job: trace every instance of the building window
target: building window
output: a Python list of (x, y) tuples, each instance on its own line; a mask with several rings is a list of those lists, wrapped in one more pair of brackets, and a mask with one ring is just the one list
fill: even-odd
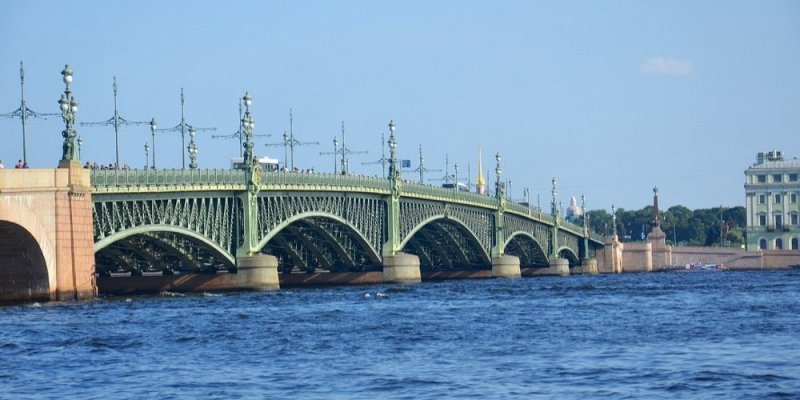
[(760, 196), (759, 194), (759, 204), (766, 204), (766, 195), (761, 194)]
[(798, 250), (798, 238), (793, 238), (791, 242), (791, 249), (794, 250)]
[(783, 244), (782, 239), (779, 238), (775, 240), (775, 249), (779, 250), (783, 249)]
[(773, 174), (773, 182), (782, 182), (782, 174)]
[(797, 182), (798, 180), (798, 174), (796, 173), (790, 173), (789, 176), (789, 181), (792, 182)]
[(779, 228), (783, 225), (782, 216), (783, 215), (777, 214), (775, 215), (774, 216), (775, 225), (778, 229)]
[(795, 193), (791, 194), (790, 195), (790, 202), (794, 204), (798, 203), (797, 202), (797, 194)]
[(798, 214), (796, 213), (792, 213), (794, 214), (790, 214), (790, 224), (794, 226), (797, 226), (799, 221), (798, 220)]
[(766, 226), (766, 216), (765, 214), (761, 214), (757, 217), (759, 217), (759, 226)]
[(780, 204), (782, 199), (782, 196), (780, 194), (776, 194), (774, 198), (774, 203), (776, 204)]
[(767, 242), (766, 239), (761, 239), (759, 242), (759, 248), (762, 250), (766, 250), (767, 246)]
[(760, 183), (766, 183), (766, 175), (757, 175), (757, 182)]

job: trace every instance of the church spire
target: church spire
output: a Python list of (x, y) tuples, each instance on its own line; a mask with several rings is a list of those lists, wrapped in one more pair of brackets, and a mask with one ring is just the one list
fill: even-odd
[(483, 175), (482, 156), (482, 148), (479, 148), (478, 172), (476, 183), (476, 192), (480, 194), (485, 194), (486, 186), (485, 179)]

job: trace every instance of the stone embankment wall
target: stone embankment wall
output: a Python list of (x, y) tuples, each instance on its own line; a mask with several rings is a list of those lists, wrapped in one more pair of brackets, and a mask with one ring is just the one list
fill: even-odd
[(665, 267), (693, 264), (722, 264), (728, 269), (738, 270), (759, 269), (782, 269), (794, 267), (800, 267), (800, 250), (768, 250), (747, 252), (743, 249), (719, 247), (671, 247), (663, 243), (663, 236), (655, 235), (655, 241), (652, 237), (647, 242), (621, 243), (614, 238), (609, 238), (606, 242), (606, 247), (597, 252), (598, 268), (599, 273), (623, 273), (656, 271)]

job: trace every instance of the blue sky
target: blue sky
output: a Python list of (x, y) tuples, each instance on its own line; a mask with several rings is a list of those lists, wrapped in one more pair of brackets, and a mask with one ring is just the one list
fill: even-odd
[[(521, 199), (524, 186), (548, 204), (552, 177), (558, 180), (559, 200), (566, 206), (570, 196), (586, 195), (589, 208), (639, 208), (652, 202), (652, 186), (658, 186), (662, 206), (681, 204), (691, 208), (744, 205), (743, 172), (760, 151), (778, 148), (791, 158), (800, 156), (800, 2), (794, 1), (402, 1), (214, 1), (80, 1), (69, 3), (16, 1), (5, 4), (0, 24), (0, 114), (19, 107), (19, 61), (24, 61), (27, 106), (38, 112), (58, 112), (57, 101), (63, 89), (60, 72), (68, 62), (76, 72), (72, 90), (79, 101), (78, 122), (103, 121), (113, 116), (112, 79), (118, 77), (120, 114), (129, 120), (149, 121), (154, 116), (160, 127), (176, 126), (180, 119), (179, 88), (185, 88), (187, 121), (197, 126), (218, 128), (216, 134), (230, 134), (238, 128), (237, 100), (247, 91), (252, 94), (256, 133), (273, 135), (256, 141), (256, 153), (283, 159), (283, 147), (265, 147), (264, 143), (277, 143), (288, 126), (288, 110), (294, 109), (294, 133), (300, 141), (319, 141), (321, 145), (296, 148), (295, 165), (330, 172), (334, 158), (318, 154), (333, 150), (332, 140), (345, 120), (348, 147), (370, 153), (351, 156), (352, 171), (369, 175), (380, 174), (380, 165), (360, 165), (381, 158), (380, 135), (391, 118), (396, 122), (400, 156), (418, 166), (418, 146), (423, 148), (426, 169), (444, 169), (446, 153), (464, 178), (469, 163), (475, 181), (478, 147), (484, 149), (484, 166), (494, 183), (494, 153), (503, 155), (503, 180), (512, 180), (512, 196)], [(29, 121), (28, 156), (33, 167), (53, 167), (61, 156), (61, 118)], [(110, 163), (114, 158), (113, 127), (80, 127), (84, 160)], [(238, 155), (238, 141), (213, 139), (209, 132), (198, 137), (200, 167), (228, 168), (230, 157)], [(144, 143), (150, 138), (148, 126), (126, 126), (120, 130), (121, 161), (137, 167), (144, 164)], [(21, 121), (0, 118), (0, 157), (8, 168), (21, 156)], [(160, 132), (156, 144), (159, 167), (181, 167), (180, 134)], [(425, 179), (444, 176), (444, 172), (428, 172)]]

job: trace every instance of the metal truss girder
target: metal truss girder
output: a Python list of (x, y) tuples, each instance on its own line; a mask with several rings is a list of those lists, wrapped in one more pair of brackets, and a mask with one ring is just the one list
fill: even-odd
[(440, 218), (456, 220), (472, 234), (488, 257), (493, 245), (494, 217), (493, 210), (474, 207), (424, 200), (400, 198), (400, 227), (401, 247), (416, 231), (429, 222)]
[(312, 217), (329, 217), (352, 228), (370, 247), (376, 258), (380, 253), (381, 246), (386, 239), (386, 204), (384, 199), (378, 196), (358, 195), (343, 193), (325, 193), (302, 192), (278, 193), (270, 192), (262, 195), (258, 198), (259, 216), (258, 227), (261, 237), (259, 242), (262, 247), (273, 236), (285, 226), (297, 220)]
[(308, 229), (313, 229), (317, 235), (319, 235), (324, 242), (329, 244), (335, 253), (325, 259), (329, 262), (329, 269), (335, 270), (337, 266), (335, 260), (342, 260), (344, 265), (348, 267), (347, 269), (355, 269), (356, 265), (353, 255), (347, 251), (342, 243), (343, 239), (342, 237), (335, 237), (331, 232), (335, 227), (326, 229), (325, 227), (315, 224), (313, 220), (302, 220), (302, 223), (305, 224)]
[(525, 233), (518, 232), (508, 240), (505, 247), (506, 254), (520, 257), (520, 267), (545, 267), (549, 266), (549, 261), (541, 245), (532, 237)]
[(319, 265), (315, 265), (320, 267), (332, 266), (333, 262), (333, 259), (324, 248), (324, 244), (314, 240), (314, 238), (309, 237), (302, 232), (302, 228), (296, 224), (285, 227), (285, 231), (291, 235), (295, 242), (299, 242), (305, 250), (309, 251), (313, 259), (317, 260)]

